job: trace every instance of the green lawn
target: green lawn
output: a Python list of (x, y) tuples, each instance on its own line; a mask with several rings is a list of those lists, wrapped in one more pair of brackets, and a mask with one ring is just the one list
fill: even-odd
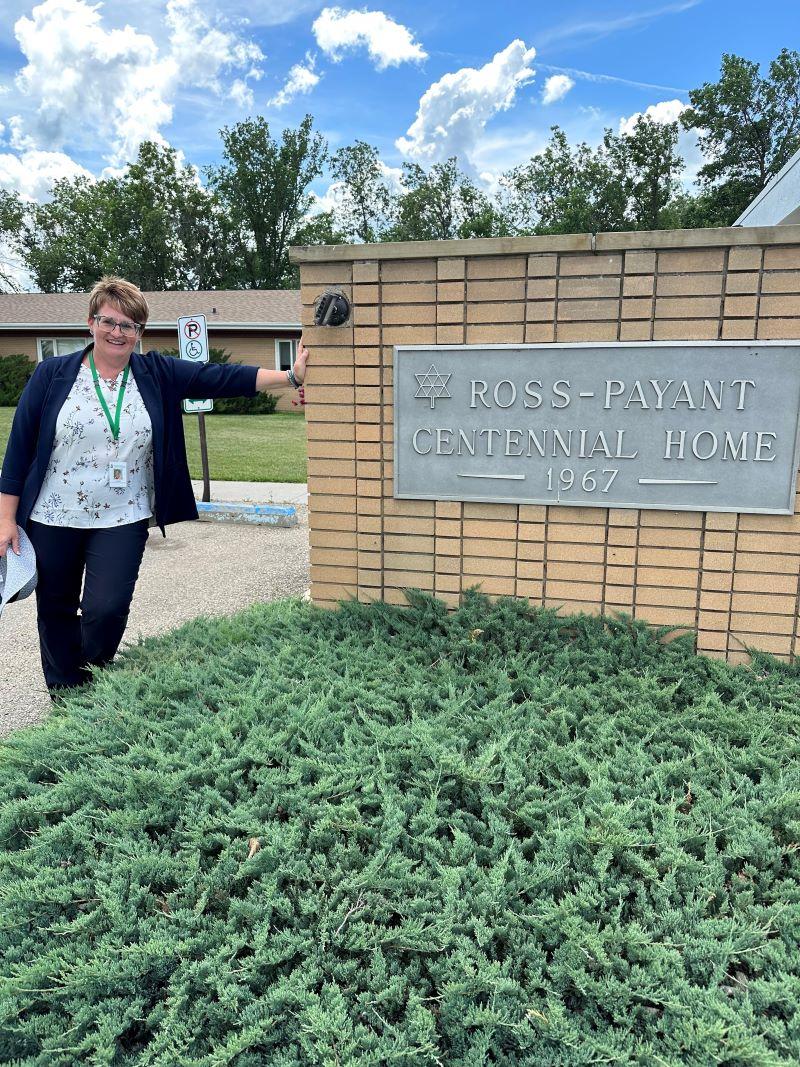
[[(267, 416), (206, 416), (210, 474), (212, 479), (230, 481), (306, 482), (306, 420), (302, 414), (279, 413)], [(191, 476), (201, 479), (198, 416), (183, 416)], [(14, 412), (14, 408), (0, 407), (0, 458), (4, 454)]]
[(10, 432), (12, 420), (16, 409), (9, 407), (4, 407), (0, 406), (0, 457), (4, 456), (7, 439)]
[[(307, 478), (306, 467), (306, 424), (303, 414), (278, 413), (267, 416), (206, 415), (210, 475), (213, 480), (242, 481), (305, 482)], [(198, 416), (184, 416), (184, 427), (191, 475), (195, 478), (202, 477), (199, 440)]]
[(130, 649), (89, 688), (56, 705), (44, 725), (18, 731), (0, 746), (0, 1046), (4, 1063), (48, 1067), (80, 1064), (269, 1067), (587, 1067), (780, 1067), (800, 1064), (800, 671), (757, 654), (751, 667), (732, 667), (694, 655), (688, 639), (663, 644), (659, 632), (625, 619), (564, 618), (517, 602), (471, 598), (456, 613), (417, 594), (410, 609), (350, 603), (331, 613), (292, 600), (262, 605), (228, 619), (204, 619)]

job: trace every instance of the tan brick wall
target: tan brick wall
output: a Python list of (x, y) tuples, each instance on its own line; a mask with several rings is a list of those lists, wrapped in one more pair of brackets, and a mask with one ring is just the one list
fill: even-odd
[[(455, 606), (467, 588), (479, 584), (487, 594), (525, 597), (533, 603), (598, 614), (622, 611), (648, 622), (697, 630), (699, 651), (735, 662), (747, 659), (746, 645), (789, 659), (800, 652), (800, 515), (778, 516), (401, 500), (393, 499), (393, 424), (392, 365), (394, 344), (667, 340), (800, 339), (800, 227), (605, 235), (442, 243), (300, 251), (304, 334), (313, 354), (307, 394), (312, 597), (325, 607), (347, 597), (403, 603), (405, 587), (423, 588)], [(329, 284), (340, 287), (353, 298), (353, 325), (342, 329), (313, 328), (313, 298)]]
[(37, 346), (35, 337), (20, 336), (4, 337), (0, 336), (0, 357), (13, 354), (26, 354), (33, 363), (37, 358)]

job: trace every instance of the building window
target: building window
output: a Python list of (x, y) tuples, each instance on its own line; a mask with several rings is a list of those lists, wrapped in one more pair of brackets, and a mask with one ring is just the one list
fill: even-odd
[(38, 356), (39, 362), (56, 355), (64, 355), (75, 351), (84, 348), (87, 342), (86, 338), (82, 337), (60, 337), (56, 338), (37, 338)]
[(297, 350), (297, 339), (276, 339), (275, 344), (275, 363), (276, 369), (285, 371), (292, 368), (295, 361)]

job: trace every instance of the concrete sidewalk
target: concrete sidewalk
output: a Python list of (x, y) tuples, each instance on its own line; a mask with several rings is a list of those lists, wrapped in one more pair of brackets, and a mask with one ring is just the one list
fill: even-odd
[[(259, 504), (289, 504), (297, 508), (298, 524), (290, 528), (225, 523), (189, 522), (168, 526), (166, 539), (157, 528), (150, 531), (124, 642), (164, 633), (199, 615), (228, 615), (256, 602), (303, 596), (309, 585), (309, 558), (306, 484), (212, 482), (213, 501)], [(16, 729), (38, 722), (46, 716), (51, 705), (41, 672), (36, 624), (35, 596), (8, 606), (0, 623), (0, 738)], [(195, 483), (196, 497), (201, 495), (203, 483)]]
[[(306, 483), (240, 482), (220, 481), (210, 480), (211, 497), (211, 502), (229, 503), (234, 502), (253, 504), (287, 504), (306, 507), (308, 502), (308, 489)], [(203, 483), (195, 480), (192, 483), (197, 501), (201, 499)]]

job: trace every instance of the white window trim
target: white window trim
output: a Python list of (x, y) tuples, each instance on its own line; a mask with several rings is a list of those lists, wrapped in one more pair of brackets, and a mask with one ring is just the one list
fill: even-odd
[(275, 370), (281, 370), (280, 351), (280, 342), (289, 342), (291, 346), (290, 357), (291, 367), (293, 368), (296, 359), (297, 351), (297, 338), (275, 338)]
[(37, 362), (41, 363), (44, 358), (52, 358), (50, 357), (44, 357), (42, 353), (42, 345), (46, 342), (52, 342), (55, 348), (57, 342), (62, 341), (76, 342), (75, 349), (85, 347), (86, 341), (81, 337), (58, 337), (51, 336), (49, 337), (37, 337)]

